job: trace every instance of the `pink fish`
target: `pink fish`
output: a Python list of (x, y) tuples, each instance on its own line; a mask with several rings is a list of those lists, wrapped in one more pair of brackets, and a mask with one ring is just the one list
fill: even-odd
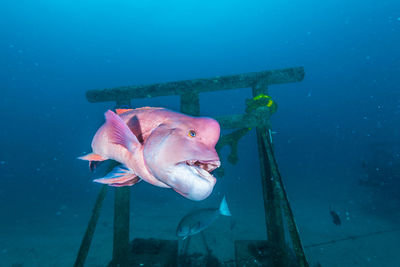
[(117, 167), (104, 177), (93, 181), (114, 186), (128, 186), (133, 185), (142, 179), (149, 183), (160, 187), (171, 188), (188, 199), (199, 201), (209, 197), (217, 180), (209, 173), (220, 166), (220, 161), (215, 147), (220, 135), (220, 126), (216, 120), (204, 117), (193, 117), (161, 108), (154, 108), (146, 107), (135, 109), (121, 109), (117, 110), (118, 115), (109, 109), (105, 114), (106, 122), (97, 131), (92, 141), (92, 153), (79, 158), (90, 162), (91, 169), (95, 162), (111, 159), (121, 163), (123, 167)]

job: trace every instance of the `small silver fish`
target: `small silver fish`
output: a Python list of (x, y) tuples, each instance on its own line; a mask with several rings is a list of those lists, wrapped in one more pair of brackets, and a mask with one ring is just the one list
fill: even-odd
[(210, 226), (220, 215), (231, 216), (231, 214), (226, 201), (225, 196), (224, 196), (220, 204), (219, 208), (215, 209), (216, 208), (211, 208), (199, 209), (189, 213), (183, 217), (179, 224), (177, 228), (176, 235), (179, 237), (183, 237), (183, 240), (192, 235), (199, 233)]

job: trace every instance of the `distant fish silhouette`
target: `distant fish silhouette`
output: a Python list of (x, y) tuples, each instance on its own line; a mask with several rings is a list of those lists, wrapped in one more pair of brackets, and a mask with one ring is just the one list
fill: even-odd
[(329, 210), (330, 214), (332, 217), (332, 222), (336, 225), (338, 226), (341, 225), (341, 220), (338, 214), (333, 210), (332, 209), (330, 205)]

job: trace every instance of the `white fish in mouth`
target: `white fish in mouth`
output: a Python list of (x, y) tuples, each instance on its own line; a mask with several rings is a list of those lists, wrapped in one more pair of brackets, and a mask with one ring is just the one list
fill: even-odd
[(175, 234), (179, 237), (183, 237), (183, 240), (192, 235), (199, 233), (210, 226), (220, 215), (227, 216), (231, 216), (229, 208), (227, 204), (225, 196), (224, 196), (220, 204), (219, 208), (211, 208), (199, 209), (191, 212), (183, 217), (178, 226)]

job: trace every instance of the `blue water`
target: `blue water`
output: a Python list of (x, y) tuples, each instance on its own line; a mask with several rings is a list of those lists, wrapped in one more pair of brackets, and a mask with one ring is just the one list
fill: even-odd
[[(94, 183), (85, 163), (75, 158), (89, 152), (91, 139), (104, 120), (103, 113), (115, 105), (111, 102), (91, 104), (85, 99), (86, 90), (182, 80), (301, 66), (305, 68), (306, 75), (303, 82), (270, 86), (269, 93), (279, 105), (278, 112), (272, 116), (274, 146), (279, 165), (305, 244), (393, 228), (399, 222), (400, 184), (400, 127), (400, 4), (399, 0), (365, 1), (255, 1), (217, 0), (132, 1), (5, 1), (0, 1), (0, 179), (0, 267), (20, 263), (24, 266), (59, 266), (72, 264), (100, 185)], [(182, 207), (216, 206), (225, 193), (232, 210), (245, 219), (237, 225), (239, 239), (265, 239), (264, 218), (259, 175), (257, 146), (254, 131), (241, 140), (239, 147), (239, 163), (234, 166), (227, 162), (228, 149), (221, 156), (226, 173), (225, 177), (220, 178), (212, 196), (203, 203), (193, 203), (173, 192), (143, 185), (133, 189), (135, 201), (149, 206), (138, 211), (146, 224), (142, 236), (158, 236), (151, 218), (145, 215), (162, 202), (171, 202), (164, 214), (173, 214)], [(311, 263), (319, 262), (324, 266), (400, 266), (400, 257), (388, 249), (400, 241), (400, 236), (393, 234), (391, 242), (382, 236), (368, 241), (372, 247), (360, 247), (355, 243), (323, 247), (324, 251), (305, 250)], [(213, 116), (244, 112), (244, 99), (251, 96), (250, 88), (227, 92), (201, 95), (201, 115)], [(131, 100), (134, 107), (150, 105), (179, 110), (179, 97)], [(172, 239), (180, 215), (171, 215), (164, 229), (159, 231)], [(331, 223), (329, 204), (342, 216), (343, 225), (339, 228)], [(378, 180), (378, 185), (364, 187), (358, 183), (367, 176)], [(61, 249), (53, 252), (66, 259), (50, 258), (45, 252), (49, 246)], [(376, 160), (376, 145), (387, 152), (383, 159)], [(106, 203), (108, 218), (112, 224), (112, 197)], [(253, 218), (261, 228), (251, 233)], [(374, 176), (376, 169), (384, 169), (385, 173)], [(65, 235), (77, 236), (68, 242), (64, 239)]]

